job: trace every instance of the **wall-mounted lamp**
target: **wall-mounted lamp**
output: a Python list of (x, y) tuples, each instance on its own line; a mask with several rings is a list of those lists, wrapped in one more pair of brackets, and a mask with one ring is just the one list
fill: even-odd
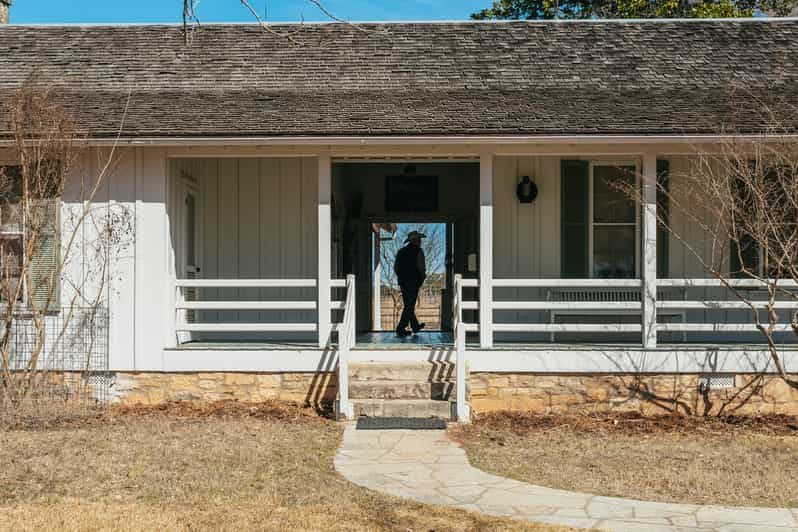
[(523, 176), (516, 189), (516, 193), (519, 203), (532, 203), (536, 198), (538, 194), (538, 186), (531, 180), (529, 176)]

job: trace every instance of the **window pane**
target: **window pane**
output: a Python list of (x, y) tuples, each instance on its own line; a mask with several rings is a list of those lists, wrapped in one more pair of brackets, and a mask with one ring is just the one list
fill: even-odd
[(22, 180), (21, 171), (18, 166), (0, 166), (0, 230), (4, 232), (22, 232), (22, 214), (20, 201), (22, 194)]
[(594, 166), (593, 197), (594, 201), (594, 222), (601, 223), (635, 223), (635, 202), (626, 192), (618, 189), (618, 184), (633, 185), (635, 181), (635, 167), (631, 166), (620, 167), (612, 166)]
[[(17, 285), (21, 279), (22, 264), (23, 246), (21, 237), (5, 237), (0, 239), (0, 278), (9, 291), (13, 292), (17, 289)], [(23, 295), (20, 291), (20, 300)]]
[(193, 266), (197, 265), (196, 254), (196, 200), (194, 195), (190, 193), (186, 195), (186, 235), (187, 241), (186, 252), (187, 256), (186, 261), (189, 266)]
[(596, 226), (594, 230), (593, 276), (597, 278), (635, 278), (635, 226)]

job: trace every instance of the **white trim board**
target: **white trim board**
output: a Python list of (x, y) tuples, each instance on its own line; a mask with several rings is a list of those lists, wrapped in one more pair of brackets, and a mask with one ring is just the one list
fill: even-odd
[[(776, 373), (767, 350), (753, 347), (650, 349), (595, 346), (591, 348), (581, 347), (558, 347), (522, 350), (499, 349), (467, 351), (466, 358), (470, 372), (581, 374), (683, 374), (708, 373)], [(206, 349), (168, 349), (163, 351), (163, 366), (128, 370), (117, 367), (117, 371), (213, 372), (316, 372), (333, 371), (337, 366), (337, 350), (303, 349), (265, 350), (257, 349)], [(350, 363), (369, 362), (455, 362), (454, 348), (432, 348), (426, 349), (402, 350), (352, 350)], [(788, 349), (781, 353), (787, 371), (798, 372), (798, 350)]]
[[(586, 135), (480, 135), (468, 136), (446, 135), (414, 136), (410, 135), (381, 136), (271, 136), (211, 137), (115, 137), (86, 139), (79, 144), (101, 146), (136, 146), (140, 147), (155, 146), (189, 147), (228, 146), (310, 146), (322, 149), (338, 146), (371, 146), (410, 145), (427, 146), (432, 144), (470, 146), (503, 144), (562, 145), (603, 144), (608, 145), (674, 143), (686, 145), (706, 143), (717, 143), (731, 140), (772, 141), (798, 140), (798, 134), (775, 134), (764, 132), (759, 134), (692, 134), (610, 135), (606, 134)], [(2, 139), (0, 146), (13, 147), (13, 140)]]
[(242, 349), (172, 349), (164, 351), (164, 361), (163, 368), (137, 369), (137, 371), (192, 372), (274, 372), (289, 373), (294, 372), (311, 373), (335, 371), (338, 362), (337, 351), (316, 349), (276, 350)]

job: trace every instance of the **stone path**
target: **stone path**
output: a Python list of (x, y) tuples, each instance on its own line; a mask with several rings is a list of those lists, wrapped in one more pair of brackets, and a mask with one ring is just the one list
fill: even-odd
[(336, 469), (346, 478), (357, 485), (424, 503), (452, 506), (498, 516), (503, 516), (568, 526), (621, 531), (734, 531), (782, 532), (798, 529), (798, 509), (745, 508), (648, 502), (592, 495), (545, 488), (489, 474), (470, 465), (463, 450), (448, 439), (446, 431), (375, 430), (357, 431), (351, 422), (345, 429), (342, 445), (335, 460)]

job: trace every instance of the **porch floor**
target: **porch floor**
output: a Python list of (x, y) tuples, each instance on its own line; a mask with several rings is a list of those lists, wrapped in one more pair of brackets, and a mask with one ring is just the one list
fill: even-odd
[(453, 335), (451, 332), (439, 331), (422, 331), (416, 334), (404, 337), (398, 337), (394, 331), (376, 331), (374, 332), (362, 333), (357, 336), (355, 348), (360, 349), (425, 349), (439, 347), (452, 347), (454, 343)]

